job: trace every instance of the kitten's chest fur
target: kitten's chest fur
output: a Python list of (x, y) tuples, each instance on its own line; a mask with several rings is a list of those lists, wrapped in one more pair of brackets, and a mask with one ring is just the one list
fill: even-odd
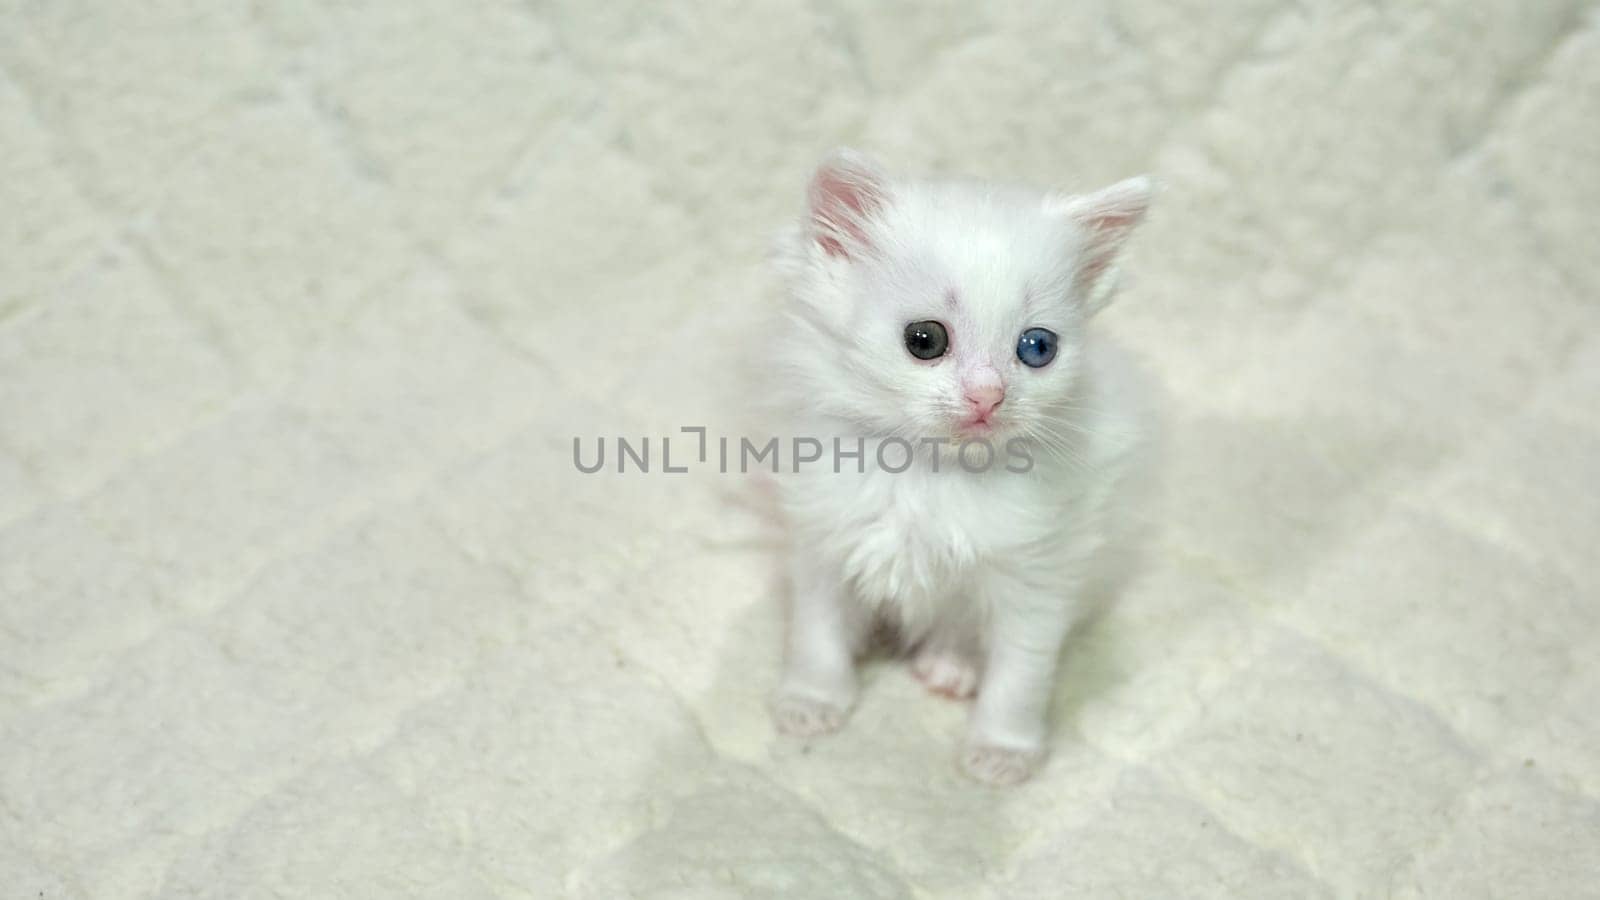
[(977, 615), (975, 585), (986, 567), (997, 565), (1014, 556), (1019, 545), (1039, 537), (1027, 527), (1037, 519), (1025, 509), (1032, 480), (1026, 476), (1000, 472), (977, 475), (947, 468), (940, 472), (819, 474), (793, 486), (791, 509), (806, 539), (837, 567), (855, 600), (915, 636), (943, 621)]

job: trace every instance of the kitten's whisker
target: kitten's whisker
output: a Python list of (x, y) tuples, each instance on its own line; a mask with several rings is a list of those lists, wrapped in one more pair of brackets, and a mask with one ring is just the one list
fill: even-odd
[[(1041, 445), (1054, 459), (1068, 464), (1081, 471), (1087, 472), (1095, 469), (1094, 464), (1081, 453), (1079, 447), (1067, 436), (1056, 430), (1054, 426), (1067, 423), (1062, 422), (1048, 423), (1042, 420), (1034, 422), (1031, 431), (1033, 436), (1041, 439)], [(1088, 429), (1082, 429), (1086, 435), (1093, 435)]]

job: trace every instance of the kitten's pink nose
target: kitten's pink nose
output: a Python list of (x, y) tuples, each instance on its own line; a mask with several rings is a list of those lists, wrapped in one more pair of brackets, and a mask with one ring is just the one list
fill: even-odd
[(997, 372), (991, 368), (976, 372), (963, 381), (963, 393), (970, 409), (977, 421), (983, 421), (1003, 402), (1005, 395), (1004, 386)]

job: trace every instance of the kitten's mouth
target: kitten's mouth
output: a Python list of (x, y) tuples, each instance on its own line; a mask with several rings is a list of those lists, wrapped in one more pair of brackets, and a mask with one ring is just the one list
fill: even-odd
[(997, 429), (997, 424), (993, 418), (986, 417), (963, 420), (957, 423), (955, 431), (960, 435), (966, 437), (988, 437), (994, 434)]

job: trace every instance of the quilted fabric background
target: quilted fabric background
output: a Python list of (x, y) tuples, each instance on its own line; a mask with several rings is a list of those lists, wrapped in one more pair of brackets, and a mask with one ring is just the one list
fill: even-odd
[[(0, 1), (0, 892), (9, 897), (553, 897), (1600, 896), (1600, 252), (1600, 14), (1564, 0), (1095, 3), (993, 8), (960, 2), (175, 2)], [(1031, 784), (998, 793), (964, 781), (952, 761), (964, 710), (924, 695), (901, 667), (870, 668), (862, 705), (842, 735), (808, 744), (776, 738), (763, 707), (779, 656), (778, 529), (734, 476), (577, 474), (572, 437), (663, 435), (690, 423), (736, 434), (734, 362), (763, 339), (750, 325), (773, 296), (761, 262), (772, 231), (795, 215), (809, 167), (838, 143), (860, 146), (909, 171), (955, 171), (1083, 189), (1145, 171), (1167, 184), (1102, 328), (1136, 351), (1165, 395), (1165, 490), (1142, 567), (1114, 610), (1074, 639), (1064, 660), (1051, 762)]]

